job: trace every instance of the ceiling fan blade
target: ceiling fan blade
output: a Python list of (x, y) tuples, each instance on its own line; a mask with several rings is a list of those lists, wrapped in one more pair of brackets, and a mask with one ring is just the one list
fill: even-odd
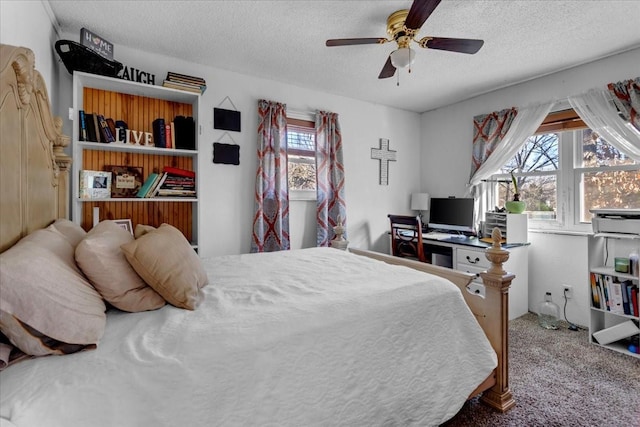
[(432, 38), (427, 38), (426, 42), (420, 42), (420, 45), (427, 48), (441, 50), (457, 52), (461, 53), (474, 54), (483, 46), (484, 40), (451, 38), (434, 37)]
[(395, 66), (391, 63), (391, 57), (389, 56), (378, 77), (379, 79), (383, 79), (393, 77), (396, 71), (396, 70)]
[(326, 46), (343, 46), (352, 45), (373, 44), (381, 44), (387, 42), (388, 40), (384, 38), (346, 38), (344, 39), (330, 39), (326, 41)]
[(405, 21), (405, 26), (410, 29), (419, 29), (424, 23), (429, 16), (430, 16), (442, 0), (414, 0)]

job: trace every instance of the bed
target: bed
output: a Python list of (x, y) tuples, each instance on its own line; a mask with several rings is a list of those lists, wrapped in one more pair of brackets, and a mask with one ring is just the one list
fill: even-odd
[[(502, 412), (515, 405), (508, 383), (508, 289), (513, 277), (501, 268), (509, 254), (497, 245), (487, 253), (494, 266), (483, 275), (484, 291), (473, 292), (468, 274), (358, 249), (314, 248), (273, 253), (234, 255), (201, 260), (189, 247), (168, 259), (163, 251), (140, 253), (145, 244), (156, 247), (161, 236), (179, 251), (184, 237), (174, 236), (170, 226), (146, 229), (109, 255), (126, 260), (145, 287), (126, 292), (128, 301), (110, 294), (90, 273), (98, 259), (79, 256), (97, 237), (115, 236), (106, 220), (87, 233), (67, 220), (69, 158), (63, 153), (70, 140), (61, 134), (61, 121), (51, 117), (47, 92), (30, 49), (2, 45), (0, 117), (3, 140), (0, 145), (1, 235), (0, 327), (9, 346), (16, 341), (36, 355), (15, 359), (20, 349), (13, 349), (0, 376), (0, 426), (189, 426), (438, 425), (454, 416), (468, 398), (482, 393), (482, 401)], [(158, 265), (185, 273), (172, 281), (186, 284), (180, 291), (167, 296), (166, 282), (153, 275)], [(58, 303), (64, 315), (42, 314)], [(81, 337), (72, 341), (60, 338), (65, 333)]]

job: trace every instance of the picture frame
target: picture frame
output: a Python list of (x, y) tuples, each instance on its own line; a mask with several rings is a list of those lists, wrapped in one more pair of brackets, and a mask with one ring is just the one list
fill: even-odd
[(131, 219), (118, 219), (113, 221), (120, 226), (122, 228), (128, 231), (133, 235), (134, 235), (134, 233)]
[(112, 176), (111, 172), (105, 171), (81, 170), (79, 180), (79, 197), (82, 199), (107, 199), (111, 197), (111, 182)]
[(114, 198), (134, 198), (144, 182), (143, 167), (135, 166), (107, 165), (103, 168), (112, 174), (111, 197)]

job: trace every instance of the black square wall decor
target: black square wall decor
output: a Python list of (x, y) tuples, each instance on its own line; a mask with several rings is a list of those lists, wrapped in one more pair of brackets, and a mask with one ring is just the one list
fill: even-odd
[(214, 129), (219, 129), (240, 132), (241, 130), (241, 115), (240, 111), (230, 110), (218, 108), (214, 108)]
[(239, 153), (240, 147), (239, 145), (214, 142), (213, 145), (213, 163), (226, 164), (239, 165)]

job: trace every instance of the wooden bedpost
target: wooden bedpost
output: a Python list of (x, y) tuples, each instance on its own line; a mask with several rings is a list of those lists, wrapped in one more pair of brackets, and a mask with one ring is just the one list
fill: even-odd
[(496, 370), (496, 382), (494, 386), (484, 392), (481, 397), (481, 401), (501, 412), (505, 412), (515, 406), (515, 401), (509, 387), (508, 376), (508, 323), (509, 315), (508, 311), (509, 301), (508, 294), (511, 283), (515, 275), (506, 272), (503, 268), (503, 263), (509, 259), (509, 252), (501, 248), (502, 235), (498, 228), (494, 228), (492, 234), (493, 246), (486, 250), (485, 255), (491, 263), (491, 267), (488, 271), (480, 273), (484, 283), (487, 302), (490, 307), (499, 307), (499, 311), (485, 312), (485, 323), (489, 326), (484, 329), (498, 357), (498, 364)]
[(53, 144), (53, 153), (58, 170), (56, 173), (57, 177), (58, 211), (58, 218), (69, 218), (69, 193), (70, 185), (69, 176), (72, 160), (71, 156), (67, 155), (64, 150), (70, 144), (70, 138), (62, 133), (62, 119), (59, 117), (54, 117), (54, 123), (56, 135)]

